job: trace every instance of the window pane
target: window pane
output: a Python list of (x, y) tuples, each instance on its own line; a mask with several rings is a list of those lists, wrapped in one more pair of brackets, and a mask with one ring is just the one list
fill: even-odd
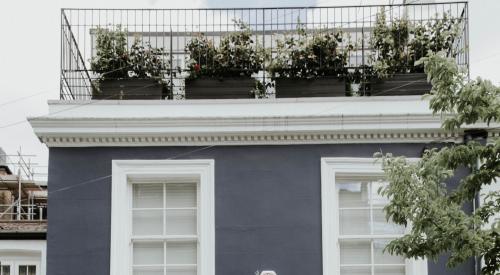
[(360, 240), (342, 240), (340, 243), (340, 264), (371, 264), (371, 252), (370, 241)]
[(348, 182), (341, 183), (336, 184), (339, 194), (339, 208), (346, 207), (369, 207), (369, 201), (368, 184), (365, 182)]
[(369, 267), (341, 267), (341, 275), (371, 275), (371, 268)]
[(389, 183), (385, 182), (377, 181), (373, 181), (372, 184), (371, 193), (372, 203), (373, 207), (382, 207), (388, 204), (389, 201), (388, 200), (385, 196), (382, 196), (378, 194), (378, 190), (383, 186), (387, 185)]
[(133, 263), (136, 265), (144, 265), (159, 264), (163, 264), (164, 260), (164, 246), (163, 242), (146, 242), (142, 243), (133, 243)]
[(196, 184), (168, 184), (166, 191), (166, 203), (168, 208), (192, 207), (196, 207)]
[(400, 226), (386, 220), (385, 212), (383, 210), (379, 209), (378, 210), (374, 209), (373, 212), (373, 223), (374, 221), (373, 228), (373, 233), (376, 234), (403, 234), (405, 230), (404, 226)]
[(178, 243), (172, 242), (174, 243), (167, 243), (166, 262), (168, 264), (196, 264), (197, 260), (197, 245), (195, 242), (191, 243)]
[(383, 251), (386, 246), (390, 241), (391, 240), (374, 240), (374, 260), (376, 264), (404, 264), (405, 262), (403, 257), (399, 256), (393, 256), (387, 252), (383, 252)]
[(163, 184), (133, 184), (133, 208), (163, 208)]
[(133, 275), (163, 275), (163, 268), (161, 267), (141, 267), (139, 268), (134, 268), (133, 271)]
[(139, 211), (133, 211), (133, 227), (132, 231), (133, 235), (162, 235), (163, 231), (163, 210), (143, 210)]
[(28, 274), (31, 275), (36, 275), (36, 266), (32, 265), (30, 266), (28, 266)]
[(2, 268), (1, 269), (2, 275), (10, 275), (10, 266), (4, 265), (0, 267)]
[(404, 275), (405, 273), (405, 267), (403, 266), (378, 266), (376, 267), (375, 268), (375, 275)]
[(196, 220), (196, 210), (166, 210), (166, 229), (167, 235), (197, 235)]
[[(19, 275), (36, 275), (36, 266), (34, 265), (19, 265), (18, 267)], [(2, 275), (4, 275), (3, 273)]]
[(370, 234), (370, 229), (369, 225), (370, 217), (370, 210), (340, 210), (340, 235), (355, 235)]

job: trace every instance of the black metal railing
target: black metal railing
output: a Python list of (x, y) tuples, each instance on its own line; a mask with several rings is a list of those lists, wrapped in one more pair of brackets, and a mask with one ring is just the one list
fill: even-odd
[[(403, 18), (411, 24), (425, 24), (448, 17), (454, 19), (461, 29), (453, 42), (453, 52), (458, 64), (468, 69), (469, 60), (468, 45), (468, 2), (454, 2), (423, 4), (409, 3), (402, 5), (378, 5), (331, 7), (252, 8), (188, 9), (63, 9), (61, 13), (61, 86), (60, 99), (66, 100), (91, 99), (94, 87), (92, 82), (104, 73), (92, 69), (91, 60), (96, 54), (96, 37), (99, 29), (114, 29), (120, 26), (126, 33), (126, 42), (129, 49), (138, 36), (142, 44), (148, 43), (155, 48), (163, 48), (162, 55), (169, 65), (164, 71), (163, 76), (170, 86), (174, 99), (183, 99), (184, 87), (184, 80), (190, 69), (186, 61), (189, 57), (185, 47), (194, 38), (202, 34), (217, 46), (224, 36), (238, 30), (233, 20), (244, 22), (250, 30), (256, 48), (266, 49), (272, 59), (277, 53), (277, 41), (287, 37), (297, 37), (297, 28), (303, 28), (306, 33), (336, 31), (342, 31), (343, 38), (340, 49), (352, 44), (356, 47), (349, 51), (347, 65), (349, 69), (372, 66), (374, 58), (374, 53), (370, 42), (378, 14), (383, 9), (389, 25)], [(266, 71), (267, 62), (263, 63), (255, 77), (262, 79), (269, 77)], [(408, 65), (412, 65), (415, 60), (408, 60)]]

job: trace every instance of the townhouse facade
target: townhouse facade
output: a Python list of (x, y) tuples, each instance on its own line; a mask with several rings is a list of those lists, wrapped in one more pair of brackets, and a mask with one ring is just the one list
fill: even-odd
[[(467, 41), (468, 33), (467, 2), (380, 6), (295, 8), (174, 10), (62, 10), (62, 54), (61, 99), (49, 101), (48, 115), (29, 119), (36, 134), (49, 148), (50, 218), (47, 239), (47, 274), (138, 274), (228, 275), (233, 274), (360, 274), (474, 274), (478, 264), (473, 259), (455, 269), (445, 268), (445, 255), (437, 262), (389, 255), (382, 250), (389, 241), (404, 235), (405, 229), (386, 220), (383, 208), (388, 201), (376, 191), (385, 183), (381, 164), (372, 157), (376, 151), (418, 159), (425, 149), (464, 142), (464, 132), (448, 133), (441, 128), (442, 118), (431, 113), (428, 100), (421, 97), (432, 88), (413, 62), (405, 63), (409, 68), (393, 70), (392, 76), (382, 81), (374, 65), (383, 51), (373, 44), (378, 29), (404, 23), (431, 33), (436, 22), (453, 25), (457, 32), (443, 49), (462, 49), (454, 57), (461, 66), (468, 67)], [(126, 44), (114, 58), (125, 64), (136, 57), (151, 61), (152, 70), (140, 71), (133, 62), (124, 74), (109, 76), (123, 68), (110, 65), (107, 45)], [(334, 48), (316, 53), (319, 40)], [(415, 48), (411, 41), (402, 48), (405, 54)], [(295, 63), (294, 56), (309, 52)], [(159, 80), (155, 68), (163, 72)], [(458, 185), (459, 175), (450, 185)], [(235, 17), (240, 25), (231, 22)], [(415, 58), (416, 50), (408, 58)]]

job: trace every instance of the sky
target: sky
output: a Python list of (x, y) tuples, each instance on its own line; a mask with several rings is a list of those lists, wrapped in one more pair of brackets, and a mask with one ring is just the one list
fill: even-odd
[[(60, 8), (203, 8), (226, 7), (267, 7), (300, 6), (331, 6), (376, 4), (393, 2), (397, 3), (402, 1), (394, 0), (254, 0), (185, 0), (179, 1), (167, 0), (16, 0), (16, 1), (0, 1), (0, 84), (0, 146), (9, 154), (15, 154), (20, 148), (24, 154), (35, 155), (31, 160), (39, 166), (35, 171), (44, 172), (48, 161), (48, 149), (36, 137), (26, 118), (43, 115), (48, 112), (47, 99), (59, 99), (60, 41)], [(500, 84), (500, 73), (496, 64), (500, 63), (500, 33), (497, 28), (500, 23), (500, 0), (469, 0), (470, 38), (470, 61), (471, 76), (489, 79), (496, 84)]]

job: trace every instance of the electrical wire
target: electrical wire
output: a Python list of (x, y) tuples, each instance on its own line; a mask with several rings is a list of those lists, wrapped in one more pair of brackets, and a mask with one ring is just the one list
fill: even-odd
[[(95, 182), (104, 179), (108, 178), (112, 176), (111, 174), (105, 176), (99, 177), (69, 186), (47, 192), (50, 194), (57, 192), (63, 191), (77, 187), (83, 185)], [(221, 145), (209, 145), (204, 147), (193, 150), (176, 155), (166, 159), (173, 159), (189, 155), (193, 153), (201, 151)], [(395, 89), (401, 88), (407, 85), (414, 83), (415, 81), (408, 83), (391, 89), (385, 90), (375, 94), (375, 96), (384, 93), (388, 92)], [(449, 137), (445, 137), (441, 138), (435, 139), (427, 143), (441, 142), (449, 139)], [(327, 110), (324, 110), (316, 114), (318, 115), (334, 108), (339, 108), (346, 107), (345, 104), (340, 106), (331, 108)], [(487, 130), (493, 130), (500, 129), (500, 127), (491, 127)], [(61, 110), (64, 111), (66, 110)]]
[(21, 101), (27, 99), (43, 94), (50, 92), (51, 91), (42, 91), (30, 95), (18, 98), (9, 101), (3, 102), (5, 103), (0, 103), (0, 107)]
[[(111, 174), (108, 175), (95, 178), (69, 186), (57, 189), (52, 191), (50, 190), (49, 189), (48, 194), (52, 194), (58, 192), (64, 191), (77, 187), (91, 183), (99, 181), (104, 179), (109, 178), (113, 175)], [(172, 160), (182, 156), (186, 156), (196, 152), (199, 152), (217, 146), (215, 145), (208, 145), (210, 146), (205, 146), (201, 148), (197, 148), (197, 149), (182, 153), (173, 156), (166, 159), (167, 160)]]

